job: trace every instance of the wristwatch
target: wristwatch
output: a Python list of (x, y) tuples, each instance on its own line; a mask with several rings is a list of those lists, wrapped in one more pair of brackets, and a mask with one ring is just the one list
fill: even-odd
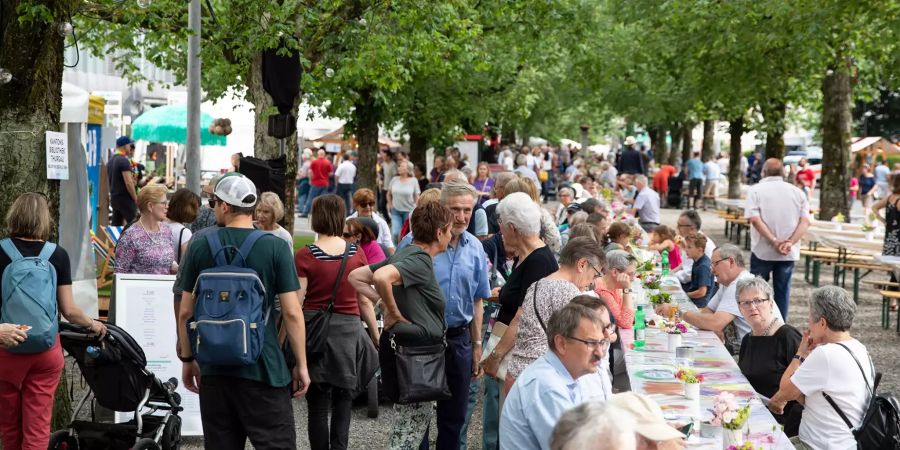
[(474, 341), (473, 340), (472, 345), (480, 347), (482, 346), (482, 342), (478, 341)]
[(799, 355), (800, 354), (795, 354), (793, 357), (793, 359), (800, 361), (801, 365), (805, 360), (805, 358)]
[(623, 294), (629, 294), (633, 291), (629, 288), (623, 288), (622, 290)]
[(194, 356), (192, 355), (188, 357), (183, 357), (179, 354), (177, 357), (181, 362), (186, 363), (194, 362), (195, 360)]

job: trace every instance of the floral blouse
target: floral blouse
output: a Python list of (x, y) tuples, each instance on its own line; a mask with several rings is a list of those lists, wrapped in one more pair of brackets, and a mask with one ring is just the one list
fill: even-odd
[(158, 232), (149, 232), (139, 223), (135, 223), (122, 233), (115, 250), (115, 273), (147, 274), (170, 274), (172, 265), (175, 260), (175, 250), (171, 228), (161, 222)]
[[(517, 337), (510, 359), (507, 373), (514, 378), (518, 377), (525, 368), (549, 350), (547, 335), (545, 329), (553, 312), (565, 306), (573, 298), (581, 294), (578, 288), (569, 281), (544, 278), (536, 282), (529, 287), (523, 299)], [(535, 298), (535, 287), (537, 287), (537, 294)], [(539, 320), (536, 310), (540, 316)]]

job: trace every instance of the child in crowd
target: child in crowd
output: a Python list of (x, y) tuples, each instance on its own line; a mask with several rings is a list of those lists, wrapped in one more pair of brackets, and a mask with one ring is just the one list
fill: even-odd
[(714, 279), (711, 268), (711, 260), (704, 253), (707, 238), (703, 235), (699, 233), (684, 237), (685, 246), (685, 250), (688, 256), (693, 259), (694, 263), (692, 268), (691, 281), (687, 284), (682, 285), (683, 289), (691, 300), (698, 308), (702, 308), (706, 306), (712, 294), (714, 283)]
[(681, 268), (682, 260), (679, 247), (675, 242), (675, 234), (674, 230), (664, 225), (659, 225), (651, 232), (650, 239), (650, 243), (647, 248), (662, 253), (663, 249), (668, 251), (668, 259), (670, 267), (670, 271), (676, 271)]
[(624, 222), (613, 222), (608, 229), (603, 243), (605, 252), (608, 252), (614, 250), (622, 250), (631, 253), (632, 249), (630, 245), (630, 241), (632, 230), (630, 226)]

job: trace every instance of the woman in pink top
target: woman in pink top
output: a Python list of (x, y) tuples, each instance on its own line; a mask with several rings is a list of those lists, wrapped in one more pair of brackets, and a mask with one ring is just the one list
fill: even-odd
[(366, 226), (362, 221), (367, 220), (372, 221), (377, 231), (377, 225), (371, 219), (359, 218), (350, 218), (345, 221), (343, 236), (344, 239), (351, 243), (357, 244), (361, 248), (365, 254), (369, 264), (374, 264), (385, 260), (386, 256), (376, 239), (377, 235), (370, 226)]
[[(634, 321), (634, 304), (630, 288), (636, 276), (637, 260), (633, 255), (622, 250), (614, 250), (606, 253), (607, 267), (603, 276), (595, 281), (595, 293), (604, 300), (611, 315), (615, 318), (616, 326), (620, 329), (632, 329)], [(610, 348), (612, 359), (611, 369), (613, 377), (613, 387), (619, 391), (630, 390), (624, 359), (624, 355), (621, 345), (621, 339), (610, 339), (614, 341)]]

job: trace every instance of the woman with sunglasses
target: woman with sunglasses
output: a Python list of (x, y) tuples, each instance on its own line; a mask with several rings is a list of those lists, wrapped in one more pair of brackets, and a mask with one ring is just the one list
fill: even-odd
[(116, 273), (149, 274), (176, 274), (178, 267), (175, 249), (172, 229), (164, 223), (168, 211), (167, 188), (162, 185), (150, 185), (141, 189), (138, 198), (139, 218), (123, 231), (115, 250)]
[(377, 243), (385, 249), (387, 256), (392, 255), (395, 250), (395, 246), (391, 236), (391, 231), (389, 226), (384, 218), (376, 212), (376, 199), (375, 194), (371, 189), (365, 188), (361, 188), (355, 192), (352, 199), (355, 212), (347, 218), (369, 218), (375, 221), (378, 225), (378, 233), (376, 237)]
[[(738, 364), (742, 372), (757, 392), (769, 399), (777, 392), (783, 375), (799, 348), (802, 335), (797, 329), (781, 320), (774, 298), (773, 288), (764, 279), (755, 276), (737, 281), (737, 304), (743, 316), (750, 326), (751, 331), (743, 337), (740, 349)], [(778, 423), (784, 426), (784, 431), (789, 438), (797, 435), (803, 407), (793, 400), (787, 404), (782, 415), (773, 415)]]
[(606, 263), (605, 253), (599, 243), (588, 237), (572, 238), (559, 256), (559, 270), (537, 281), (527, 289), (522, 305), (514, 321), (518, 321), (518, 329), (509, 364), (503, 391), (508, 392), (521, 372), (530, 364), (549, 351), (547, 335), (547, 322), (553, 313), (564, 306), (573, 298), (583, 293), (595, 279), (601, 276)]

